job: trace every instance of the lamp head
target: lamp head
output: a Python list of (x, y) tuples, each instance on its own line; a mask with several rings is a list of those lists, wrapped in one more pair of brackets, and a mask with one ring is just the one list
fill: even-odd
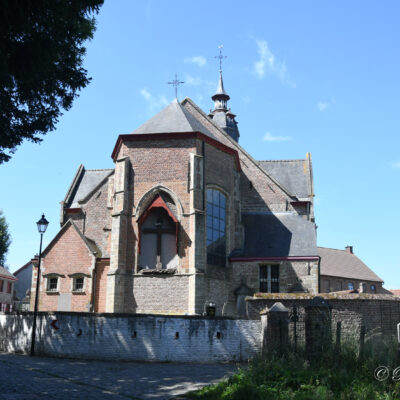
[(46, 219), (43, 213), (41, 218), (37, 223), (38, 231), (40, 234), (44, 234), (46, 230), (49, 223)]

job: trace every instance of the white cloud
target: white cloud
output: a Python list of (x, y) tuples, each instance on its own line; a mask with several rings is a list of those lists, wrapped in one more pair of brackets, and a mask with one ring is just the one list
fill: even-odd
[(207, 62), (205, 57), (201, 56), (194, 56), (192, 57), (188, 57), (184, 59), (184, 62), (187, 63), (191, 63), (196, 64), (200, 67), (204, 66), (206, 63)]
[(277, 60), (275, 56), (269, 48), (267, 40), (260, 40), (256, 39), (257, 49), (260, 59), (254, 63), (254, 72), (258, 79), (263, 79), (266, 72), (276, 75), (282, 83), (290, 86), (294, 88), (296, 87), (296, 84), (291, 80), (287, 71), (287, 68), (285, 63), (281, 61)]
[(324, 111), (328, 108), (330, 104), (326, 102), (319, 101), (317, 104), (317, 108), (318, 106), (319, 111), (323, 112)]
[(148, 109), (149, 113), (153, 114), (169, 104), (171, 102), (163, 95), (158, 95), (154, 96), (145, 88), (144, 88), (140, 90), (140, 93), (148, 104), (149, 108)]
[(392, 168), (395, 170), (400, 170), (400, 161), (399, 161), (392, 163)]
[(140, 90), (140, 94), (143, 96), (146, 101), (151, 101), (152, 97), (150, 93), (147, 91), (148, 90), (144, 88)]
[(263, 140), (266, 141), (285, 141), (292, 140), (292, 137), (284, 136), (274, 136), (270, 133), (268, 132), (264, 135)]

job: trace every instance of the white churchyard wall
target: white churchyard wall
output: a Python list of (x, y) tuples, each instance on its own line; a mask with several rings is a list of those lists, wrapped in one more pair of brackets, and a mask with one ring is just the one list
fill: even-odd
[[(100, 314), (61, 312), (42, 312), (38, 315), (36, 339), (36, 354), (49, 356), (92, 359), (106, 359), (140, 361), (213, 362), (246, 361), (261, 352), (261, 321), (222, 318), (211, 318), (187, 316), (167, 316), (124, 314)], [(7, 352), (29, 353), (31, 336), (32, 314), (0, 314), (0, 350)]]

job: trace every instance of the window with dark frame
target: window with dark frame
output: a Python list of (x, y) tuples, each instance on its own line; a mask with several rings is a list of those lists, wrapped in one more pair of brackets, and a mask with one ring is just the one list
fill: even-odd
[(279, 293), (279, 265), (260, 265), (260, 292), (269, 293)]
[(3, 292), (4, 282), (4, 280), (0, 280), (0, 292)]
[(48, 278), (48, 282), (47, 291), (57, 291), (58, 285), (58, 278), (56, 277), (50, 277), (52, 278)]
[(354, 288), (354, 284), (351, 282), (349, 282), (348, 285), (348, 290), (352, 290), (353, 292)]
[(213, 189), (207, 189), (207, 209), (206, 232), (207, 244), (207, 264), (221, 266), (225, 266), (226, 262), (226, 196), (220, 191)]
[(7, 293), (11, 293), (12, 289), (12, 282), (8, 282), (7, 287)]
[(373, 293), (376, 293), (376, 285), (372, 285), (374, 284), (370, 285), (370, 288)]
[(82, 292), (84, 287), (84, 277), (75, 277), (73, 281), (73, 291), (80, 292)]

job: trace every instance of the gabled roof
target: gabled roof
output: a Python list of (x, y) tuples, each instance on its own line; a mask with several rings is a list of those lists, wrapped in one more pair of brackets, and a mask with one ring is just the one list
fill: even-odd
[(78, 168), (77, 172), (64, 200), (65, 208), (77, 208), (81, 207), (81, 203), (86, 201), (95, 190), (103, 183), (105, 179), (109, 177), (114, 171), (113, 169), (86, 170), (82, 164)]
[(290, 193), (294, 194), (297, 198), (302, 199), (309, 198), (312, 193), (311, 173), (310, 168), (309, 160), (305, 159), (299, 160), (271, 160), (259, 161), (261, 167), (283, 185)]
[[(221, 142), (238, 151), (247, 158), (250, 163), (264, 174), (274, 183), (287, 195), (290, 197), (294, 197), (294, 194), (290, 192), (276, 179), (263, 168), (261, 167), (260, 163), (256, 160), (236, 141), (226, 132), (221, 128), (211, 119), (189, 98), (187, 96), (181, 103), (184, 109), (187, 104), (191, 106), (198, 114), (200, 118), (202, 118), (212, 125), (212, 127), (218, 131), (225, 138), (227, 143)], [(219, 138), (215, 139), (220, 141)]]
[(76, 231), (89, 250), (93, 255), (94, 256), (101, 257), (101, 253), (96, 244), (94, 241), (84, 236), (72, 219), (68, 219), (68, 221), (62, 226), (60, 230), (45, 249), (42, 253), (43, 258), (47, 253), (53, 246), (56, 242), (63, 234), (67, 229), (71, 225)]
[(265, 213), (255, 212), (253, 213), (242, 213), (242, 223), (244, 227), (244, 247), (239, 253), (231, 254), (232, 258), (254, 258), (314, 257), (318, 256), (316, 243), (315, 224), (294, 213)]
[(0, 278), (3, 278), (13, 280), (17, 280), (17, 278), (5, 268), (2, 266), (0, 266)]
[(382, 282), (384, 281), (378, 276), (354, 254), (346, 250), (335, 249), (322, 247), (318, 247), (318, 253), (321, 257), (320, 270), (320, 274), (323, 275), (353, 279)]
[(164, 134), (173, 133), (200, 132), (214, 139), (216, 139), (214, 135), (202, 124), (187, 111), (182, 106), (179, 102), (175, 99), (166, 107), (142, 125), (132, 132), (132, 134), (155, 134), (160, 133)]
[(17, 275), (27, 268), (33, 265), (33, 259), (31, 260), (25, 264), (13, 273), (15, 275)]

